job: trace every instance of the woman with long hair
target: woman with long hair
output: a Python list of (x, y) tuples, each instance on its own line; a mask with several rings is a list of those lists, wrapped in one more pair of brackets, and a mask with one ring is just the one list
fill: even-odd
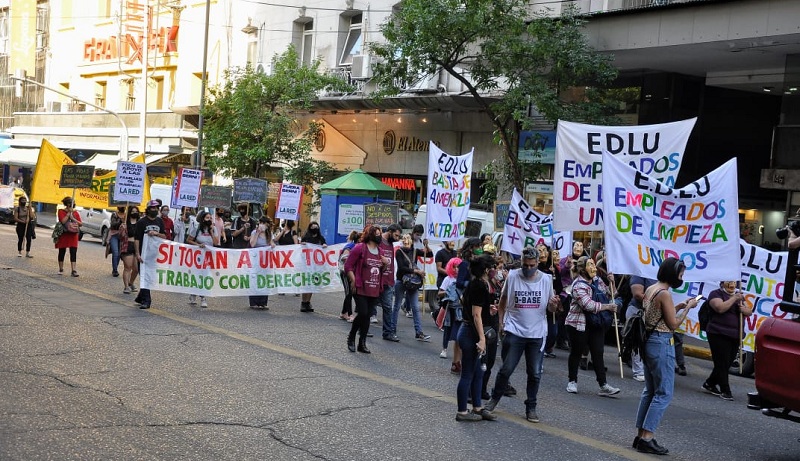
[[(383, 287), (381, 281), (381, 275), (384, 269), (390, 262), (387, 257), (381, 256), (378, 247), (382, 240), (382, 236), (380, 228), (376, 226), (366, 226), (361, 236), (361, 241), (353, 247), (345, 263), (345, 268), (351, 292), (355, 301), (356, 313), (347, 340), (347, 347), (350, 352), (357, 351), (368, 354), (372, 352), (367, 348), (366, 343), (370, 322), (370, 313), (376, 306)], [(357, 349), (355, 343), (356, 332), (360, 335)]]
[[(318, 245), (324, 248), (327, 247), (326, 238), (322, 235), (319, 223), (315, 221), (309, 223), (307, 231), (303, 236), (300, 243), (306, 243)], [(301, 303), (301, 307), (300, 311), (309, 313), (314, 311), (314, 310), (311, 304), (312, 293), (302, 293)]]
[[(674, 305), (670, 289), (679, 287), (683, 284), (684, 262), (670, 256), (660, 264), (657, 276), (657, 282), (646, 289), (643, 300), (645, 330), (651, 332), (647, 340), (643, 359), (644, 365), (645, 388), (642, 393), (637, 413), (636, 424), (637, 432), (632, 445), (640, 452), (663, 455), (669, 451), (655, 441), (654, 433), (672, 399), (674, 387), (675, 365), (675, 350), (673, 340), (673, 333), (683, 322), (689, 311), (697, 305), (697, 299), (692, 298), (685, 302)], [(683, 314), (677, 314), (683, 309)]]
[[(251, 248), (265, 247), (269, 246), (274, 248), (275, 244), (273, 238), (272, 223), (269, 217), (263, 215), (259, 218), (258, 223), (252, 231), (247, 241)], [(258, 309), (267, 310), (268, 299), (268, 295), (251, 295), (249, 298), (249, 307), (252, 309)]]
[(342, 306), (342, 310), (339, 319), (352, 322), (354, 318), (353, 313), (353, 298), (347, 274), (344, 268), (346, 261), (351, 251), (359, 241), (361, 234), (357, 231), (352, 231), (349, 235), (340, 255), (339, 261), (340, 275), (344, 289), (345, 296)]
[(122, 279), (124, 287), (123, 293), (128, 294), (136, 290), (134, 283), (139, 272), (138, 265), (136, 258), (135, 242), (135, 228), (140, 216), (140, 212), (138, 206), (129, 206), (123, 214), (123, 220), (118, 230), (119, 246), (120, 256), (123, 263), (123, 270)]
[(417, 274), (424, 280), (425, 272), (417, 266), (416, 262), (418, 257), (432, 257), (432, 252), (428, 245), (427, 238), (424, 242), (424, 249), (415, 249), (413, 246), (413, 240), (411, 234), (405, 234), (402, 238), (403, 246), (395, 251), (395, 261), (397, 269), (396, 280), (394, 288), (394, 304), (392, 312), (392, 324), (397, 326), (397, 320), (401, 306), (405, 300), (406, 307), (412, 314), (415, 331), (415, 338), (420, 341), (426, 342), (430, 341), (430, 336), (424, 333), (421, 326), (421, 317), (419, 307), (419, 294), (420, 288), (412, 289), (407, 288), (403, 282), (403, 276), (411, 274)]
[(72, 197), (65, 197), (62, 201), (64, 208), (57, 211), (57, 219), (66, 229), (61, 235), (55, 243), (55, 248), (58, 249), (58, 258), (59, 274), (63, 274), (64, 270), (64, 261), (67, 249), (69, 250), (71, 267), (71, 276), (75, 278), (79, 276), (76, 270), (78, 244), (79, 240), (80, 228), (82, 224), (79, 213), (75, 210)]
[[(187, 244), (196, 245), (202, 248), (220, 246), (220, 234), (215, 224), (211, 214), (202, 210), (197, 216), (198, 226), (194, 235), (190, 234), (187, 237)], [(200, 308), (208, 308), (206, 296), (200, 296)], [(189, 298), (189, 304), (196, 304), (196, 295), (191, 294)]]
[(36, 214), (35, 210), (28, 203), (27, 198), (23, 196), (18, 199), (18, 206), (14, 208), (13, 217), (16, 224), (16, 230), (18, 238), (18, 257), (22, 257), (23, 239), (25, 242), (25, 248), (26, 252), (25, 256), (28, 258), (34, 258), (30, 253), (32, 240), (35, 236)]
[(463, 308), (459, 294), (456, 288), (455, 283), (458, 271), (458, 266), (462, 263), (461, 259), (455, 256), (446, 263), (445, 270), (447, 275), (442, 282), (438, 293), (440, 297), (445, 299), (447, 311), (445, 315), (443, 326), (443, 338), (442, 345), (443, 349), (440, 356), (447, 357), (447, 349), (450, 342), (454, 342), (453, 363), (461, 363), (461, 351), (457, 339), (458, 332), (461, 326), (463, 315)]

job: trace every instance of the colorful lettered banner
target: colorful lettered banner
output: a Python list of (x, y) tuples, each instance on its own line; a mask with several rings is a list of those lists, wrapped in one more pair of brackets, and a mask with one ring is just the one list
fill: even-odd
[(474, 148), (469, 153), (459, 156), (453, 156), (444, 152), (431, 141), (429, 154), (427, 210), (425, 228), (425, 238), (440, 241), (448, 241), (461, 239), (465, 236), (466, 222), (470, 204), (470, 191), (473, 155)]
[(602, 153), (609, 153), (650, 177), (661, 181), (669, 187), (674, 187), (688, 138), (697, 119), (653, 125), (629, 126), (596, 126), (558, 120), (555, 160), (554, 189), (554, 227), (560, 230), (603, 230), (603, 215), (601, 186), (604, 169), (601, 158)]
[(141, 266), (141, 288), (214, 297), (261, 295), (269, 295), (281, 293), (313, 293), (343, 291), (338, 268), (338, 260), (343, 244), (324, 247), (308, 244), (238, 249), (206, 248), (145, 236), (143, 243), (143, 262)]
[[(755, 335), (762, 322), (769, 317), (785, 318), (788, 314), (780, 310), (780, 303), (786, 291), (783, 278), (788, 265), (788, 252), (772, 252), (740, 240), (740, 277), (728, 280), (739, 280), (745, 305), (753, 308), (753, 314), (749, 317), (743, 317), (744, 329), (743, 350), (754, 351)], [(679, 288), (672, 291), (673, 299), (676, 303), (701, 294), (708, 298), (709, 294), (719, 287), (718, 283), (693, 282), (685, 284)], [(707, 340), (705, 332), (700, 331), (697, 314), (699, 309), (692, 309), (680, 329), (688, 335), (703, 340)], [(794, 287), (790, 287), (788, 292), (793, 293)]]
[(504, 228), (501, 249), (515, 255), (520, 255), (525, 247), (534, 247), (541, 243), (551, 247), (554, 233), (552, 223), (553, 215), (544, 215), (534, 210), (515, 188), (513, 191), (508, 214)]
[(604, 153), (602, 159), (604, 168), (602, 182), (605, 236), (609, 270), (614, 273), (638, 275), (655, 280), (660, 263), (668, 257), (675, 257), (685, 262), (686, 270), (683, 279), (687, 281), (706, 281), (735, 280), (738, 276), (739, 262), (737, 160), (733, 158), (715, 170), (681, 189), (675, 189), (635, 169), (609, 153)]

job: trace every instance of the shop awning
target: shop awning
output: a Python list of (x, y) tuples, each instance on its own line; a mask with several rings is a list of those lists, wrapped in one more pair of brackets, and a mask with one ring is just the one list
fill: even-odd
[(6, 164), (27, 167), (35, 166), (38, 160), (39, 148), (28, 148), (10, 147), (1, 153), (0, 154), (0, 164)]
[[(119, 157), (115, 154), (94, 154), (93, 156), (83, 162), (79, 165), (93, 165), (96, 169), (109, 170), (116, 170)], [(146, 163), (149, 165), (163, 159), (170, 154), (148, 154), (146, 157)]]

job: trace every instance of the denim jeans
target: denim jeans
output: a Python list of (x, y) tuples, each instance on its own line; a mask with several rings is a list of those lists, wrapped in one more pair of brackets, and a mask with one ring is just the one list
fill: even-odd
[(654, 331), (650, 336), (645, 347), (644, 367), (645, 387), (642, 393), (638, 409), (636, 423), (637, 428), (655, 432), (673, 396), (675, 371), (675, 351), (672, 333)]
[[(389, 285), (384, 285), (380, 295), (378, 303), (382, 309), (382, 334), (384, 338), (386, 338), (396, 334), (396, 320), (393, 324), (392, 319), (394, 288)], [(375, 307), (376, 311), (377, 314), (377, 307)]]
[(109, 237), (108, 242), (110, 246), (112, 259), (111, 263), (113, 272), (118, 272), (118, 268), (120, 260), (120, 243), (118, 234), (114, 234)]
[(467, 409), (467, 399), (471, 395), (473, 408), (478, 408), (482, 407), (481, 394), (481, 389), (483, 378), (483, 372), (480, 366), (480, 357), (477, 352), (477, 346), (478, 341), (472, 325), (462, 324), (459, 330), (457, 338), (460, 347), (462, 351), (462, 367), (460, 379), (457, 388), (457, 392), (458, 412), (465, 412)]
[(500, 400), (507, 388), (510, 376), (514, 372), (524, 352), (526, 362), (527, 384), (527, 398), (525, 402), (527, 412), (536, 409), (538, 391), (540, 384), (543, 356), (542, 344), (545, 338), (525, 338), (506, 332), (502, 342), (503, 356), (503, 364), (498, 373), (492, 395), (492, 400)]
[(419, 290), (406, 290), (401, 281), (397, 280), (395, 284), (394, 289), (395, 298), (394, 299), (394, 306), (391, 314), (393, 327), (395, 332), (397, 323), (398, 315), (404, 299), (406, 308), (412, 311), (415, 333), (419, 333), (422, 332), (421, 323), (421, 317), (419, 307)]

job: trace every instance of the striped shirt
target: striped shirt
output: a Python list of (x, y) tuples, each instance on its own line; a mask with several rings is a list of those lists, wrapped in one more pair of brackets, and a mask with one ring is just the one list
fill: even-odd
[(593, 300), (593, 293), (590, 283), (595, 282), (601, 291), (609, 294), (609, 289), (600, 278), (596, 276), (592, 282), (579, 275), (572, 283), (572, 298), (569, 311), (565, 321), (565, 325), (571, 325), (579, 331), (585, 331), (586, 327), (586, 320), (585, 311), (597, 313), (603, 304)]

